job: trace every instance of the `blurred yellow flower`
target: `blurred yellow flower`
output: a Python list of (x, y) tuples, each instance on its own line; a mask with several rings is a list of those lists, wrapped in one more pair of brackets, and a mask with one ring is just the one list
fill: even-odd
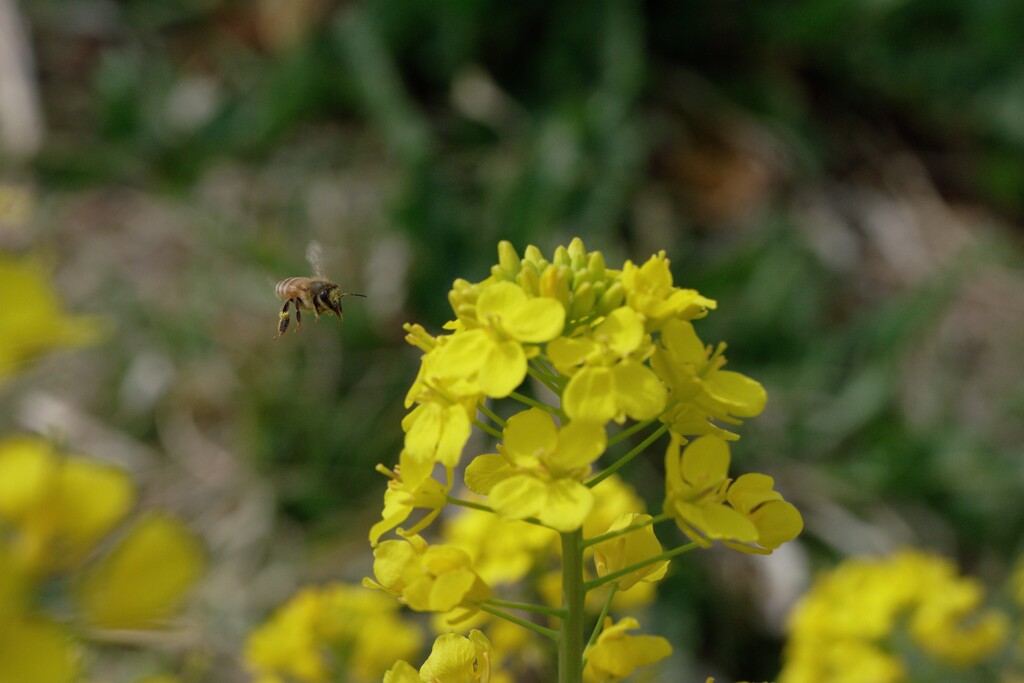
[(205, 564), (205, 552), (198, 538), (178, 519), (158, 513), (149, 513), (138, 521), (109, 553), (87, 568), (76, 586), (76, 595), (82, 617), (95, 626), (114, 629), (146, 629), (159, 627), (180, 608), (190, 590), (203, 572)]
[(95, 343), (99, 336), (99, 322), (94, 318), (71, 316), (65, 312), (58, 294), (51, 285), (48, 272), (37, 260), (24, 257), (18, 258), (0, 254), (0, 326), (3, 330), (0, 340), (0, 380), (21, 369), (25, 363), (47, 352)]
[(0, 680), (12, 683), (70, 683), (78, 678), (81, 656), (80, 647), (69, 632), (62, 626), (53, 621), (39, 616), (23, 615), (10, 620), (4, 620), (0, 626)]
[(399, 604), (387, 596), (361, 587), (337, 583), (321, 587), (304, 588), (274, 613), (270, 619), (250, 634), (245, 649), (245, 663), (259, 680), (294, 680), (309, 683), (343, 680), (354, 682), (378, 681), (394, 658), (407, 658), (418, 652), (422, 641), (421, 629), (399, 619)]
[(127, 515), (135, 499), (134, 485), (123, 471), (84, 457), (59, 454), (47, 440), (31, 437), (13, 437), (0, 442), (0, 528), (7, 525), (11, 549), (29, 570), (42, 574), (66, 569), (80, 562), (107, 533)]
[(984, 663), (1001, 649), (1008, 640), (1009, 622), (1003, 612), (982, 608), (983, 593), (977, 580), (958, 576), (954, 565), (942, 557), (909, 549), (884, 559), (849, 559), (820, 577), (790, 614), (784, 666), (778, 683), (808, 683), (826, 680), (852, 683), (867, 680), (891, 683), (916, 680), (915, 667), (947, 666), (960, 669)]
[(446, 521), (443, 533), (444, 543), (465, 550), (472, 559), (475, 570), (488, 585), (511, 584), (524, 578), (531, 571), (538, 560), (549, 556), (549, 550), (557, 546), (558, 537), (552, 530), (522, 521), (503, 520), (495, 515), (473, 510), (463, 510)]

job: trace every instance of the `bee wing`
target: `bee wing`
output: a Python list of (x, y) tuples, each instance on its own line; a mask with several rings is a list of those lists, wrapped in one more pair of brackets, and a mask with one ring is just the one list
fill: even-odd
[(312, 267), (316, 277), (319, 279), (326, 279), (323, 271), (322, 260), (322, 255), (323, 251), (322, 247), (318, 241), (313, 240), (308, 243), (306, 251), (306, 258)]

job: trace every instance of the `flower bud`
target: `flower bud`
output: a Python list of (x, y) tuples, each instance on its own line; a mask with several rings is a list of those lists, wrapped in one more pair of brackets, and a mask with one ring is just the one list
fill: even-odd
[(521, 260), (517, 252), (511, 242), (502, 239), (498, 246), (499, 264), (500, 268), (506, 275), (505, 279), (514, 278), (519, 272), (521, 268)]

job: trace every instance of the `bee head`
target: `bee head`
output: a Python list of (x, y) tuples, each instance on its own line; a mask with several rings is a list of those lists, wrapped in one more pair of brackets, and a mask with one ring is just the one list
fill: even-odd
[(341, 301), (344, 295), (341, 291), (339, 287), (335, 286), (324, 290), (320, 293), (320, 298), (325, 307), (335, 313), (340, 321), (342, 318), (342, 310)]

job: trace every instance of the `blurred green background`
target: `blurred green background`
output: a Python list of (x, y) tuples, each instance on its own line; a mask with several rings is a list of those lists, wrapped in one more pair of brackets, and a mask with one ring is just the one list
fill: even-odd
[[(731, 366), (764, 382), (770, 394), (767, 414), (743, 426), (735, 467), (769, 472), (808, 522), (800, 541), (765, 559), (710, 552), (678, 564), (645, 626), (670, 638), (676, 651), (670, 671), (760, 681), (777, 674), (784, 613), (818, 568), (846, 555), (912, 545), (934, 547), (983, 577), (998, 581), (1021, 549), (1024, 422), (1024, 32), (1024, 5), (1016, 0), (503, 1), (149, 0), (0, 0), (1, 28), (27, 39), (0, 51), (0, 185), (30, 190), (35, 205), (29, 218), (0, 220), (0, 249), (46, 254), (69, 309), (105, 318), (106, 340), (94, 348), (49, 359), (0, 388), (0, 431), (35, 430), (129, 468), (143, 484), (148, 502), (176, 509), (202, 531), (215, 562), (196, 616), (204, 662), (197, 680), (244, 681), (236, 656), (247, 629), (303, 581), (361, 578), (369, 570), (368, 526), (378, 517), (384, 480), (372, 467), (398, 459), (404, 394), (415, 375), (419, 353), (404, 344), (402, 322), (419, 322), (435, 333), (449, 317), (446, 294), (454, 278), (486, 278), (499, 239), (550, 250), (577, 235), (614, 265), (666, 249), (678, 282), (719, 301), (719, 310), (698, 325), (704, 340), (728, 340)], [(369, 298), (347, 300), (344, 328), (331, 318), (275, 341), (277, 279), (311, 273), (303, 258), (310, 239), (322, 243), (328, 276)], [(658, 451), (632, 472), (633, 482), (655, 507), (661, 495)]]

